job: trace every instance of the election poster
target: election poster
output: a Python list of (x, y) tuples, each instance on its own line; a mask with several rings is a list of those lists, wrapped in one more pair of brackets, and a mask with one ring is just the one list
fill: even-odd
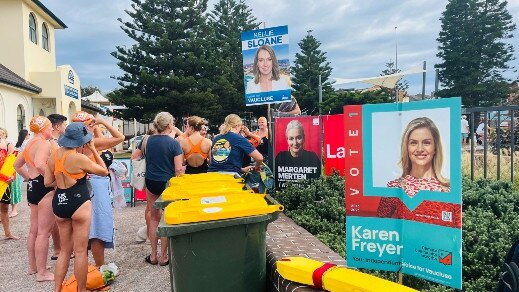
[(462, 255), (462, 225), (460, 129), (461, 98), (446, 98), (444, 99), (405, 103), (352, 106), (344, 106), (345, 160), (346, 244), (348, 266), (399, 272), (419, 277), (461, 290)]
[(130, 159), (122, 158), (118, 158), (118, 159), (126, 168), (128, 170), (125, 176), (121, 178), (121, 182), (124, 189), (124, 196), (126, 200), (127, 203), (129, 203), (133, 204), (132, 197), (133, 199), (133, 191), (134, 191), (130, 183), (131, 174), (133, 169), (132, 168), (131, 161)]
[(246, 106), (265, 104), (279, 103), (291, 100), (290, 64), (289, 55), (288, 26), (280, 26), (244, 32), (241, 35), (244, 77), (245, 97)]
[(318, 117), (307, 116), (303, 117), (275, 118), (275, 147), (274, 151), (275, 159), (275, 166), (276, 188), (281, 189), (286, 187), (287, 182), (295, 182), (314, 178), (318, 178), (321, 174), (321, 141), (320, 118)]
[(336, 115), (326, 115), (322, 117), (322, 121), (324, 130), (324, 159), (325, 175), (331, 175), (335, 170), (342, 176), (344, 175), (345, 161), (344, 134), (344, 119), (342, 114), (338, 114)]

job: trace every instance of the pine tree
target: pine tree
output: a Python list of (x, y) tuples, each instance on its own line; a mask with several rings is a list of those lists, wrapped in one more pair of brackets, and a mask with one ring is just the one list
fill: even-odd
[(210, 60), (209, 51), (211, 50), (208, 39), (211, 31), (204, 16), (207, 6), (207, 0), (133, 0), (132, 9), (125, 12), (133, 19), (129, 21), (120, 21), (124, 32), (136, 42), (129, 50), (118, 45), (112, 54), (118, 61), (118, 65), (124, 72), (122, 76), (115, 77), (119, 82), (121, 88), (111, 93), (108, 97), (113, 103), (126, 105), (129, 109), (124, 112), (124, 118), (136, 118), (142, 121), (150, 121), (157, 111), (168, 111), (176, 117), (192, 114), (196, 114), (208, 118), (213, 118), (215, 113), (221, 112), (221, 107), (218, 103), (216, 95), (212, 92), (217, 74), (216, 68)]
[(81, 93), (81, 97), (89, 96), (90, 95), (94, 93), (96, 92), (94, 91), (99, 91), (101, 94), (101, 89), (96, 86), (90, 85), (89, 85), (85, 87), (81, 86), (80, 89)]
[(220, 0), (215, 5), (213, 9), (208, 16), (208, 20), (212, 30), (212, 35), (213, 59), (217, 67), (218, 73), (222, 79), (219, 87), (215, 89), (214, 93), (218, 95), (220, 104), (222, 108), (222, 115), (224, 116), (230, 113), (240, 113), (258, 107), (248, 108), (245, 107), (241, 36), (242, 32), (256, 29), (259, 25), (252, 13), (252, 10), (246, 5), (244, 0)]
[(293, 80), (292, 87), (294, 90), (293, 94), (296, 98), (302, 111), (305, 111), (309, 114), (318, 114), (319, 108), (319, 75), (321, 75), (321, 79), (323, 95), (323, 101), (334, 95), (332, 84), (329, 80), (332, 70), (324, 52), (320, 50), (321, 43), (308, 30), (308, 35), (301, 40), (298, 44), (302, 52), (296, 54), (293, 69)]
[[(401, 70), (396, 68), (395, 62), (391, 60), (389, 60), (386, 64), (386, 68), (382, 71), (381, 76), (399, 73), (401, 72)], [(400, 79), (399, 83), (398, 81), (395, 87), (397, 88), (399, 92), (403, 92), (404, 91), (406, 92), (409, 87), (409, 86), (408, 82), (404, 79)], [(395, 89), (391, 89), (390, 91), (393, 96), (395, 95), (394, 90)]]
[(442, 24), (442, 29), (437, 40), (440, 44), (437, 56), (444, 61), (434, 66), (439, 69), (440, 80), (445, 88), (436, 95), (445, 97), (456, 96), (461, 96), (465, 106), (485, 106), (499, 103), (509, 93), (509, 87), (502, 75), (505, 70), (512, 69), (508, 64), (513, 58), (514, 47), (505, 41), (513, 37), (512, 32), (515, 28), (512, 18), (507, 9), (507, 1), (499, 0), (450, 0), (441, 18)]

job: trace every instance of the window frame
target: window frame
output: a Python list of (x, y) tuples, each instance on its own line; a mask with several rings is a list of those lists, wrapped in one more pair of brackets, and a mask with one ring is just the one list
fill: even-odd
[[(38, 44), (38, 33), (37, 29), (38, 27), (36, 17), (33, 12), (29, 13), (29, 37), (30, 41), (36, 44)], [(33, 26), (30, 25), (33, 24)]]
[(18, 131), (20, 131), (25, 128), (25, 118), (26, 118), (25, 114), (25, 110), (22, 104), (18, 104), (17, 109), (17, 125)]
[(42, 48), (45, 50), (50, 52), (49, 39), (49, 32), (47, 24), (45, 23), (46, 22), (42, 23)]

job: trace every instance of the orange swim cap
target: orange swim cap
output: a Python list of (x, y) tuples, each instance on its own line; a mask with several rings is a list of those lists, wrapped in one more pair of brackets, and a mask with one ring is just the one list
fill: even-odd
[(72, 118), (72, 122), (81, 122), (85, 123), (85, 125), (89, 126), (92, 121), (93, 120), (95, 119), (93, 115), (83, 111), (79, 111), (75, 113)]
[(51, 125), (51, 123), (49, 119), (43, 116), (36, 116), (31, 119), (29, 128), (30, 128), (31, 131), (36, 134), (39, 133), (46, 128), (46, 127)]

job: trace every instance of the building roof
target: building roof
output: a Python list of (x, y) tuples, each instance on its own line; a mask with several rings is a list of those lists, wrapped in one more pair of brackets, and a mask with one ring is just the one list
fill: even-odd
[(87, 101), (83, 100), (81, 100), (81, 107), (84, 108), (88, 109), (94, 112), (102, 113), (106, 112), (103, 109), (92, 104)]
[(51, 11), (39, 1), (37, 0), (32, 0), (32, 2), (38, 6), (40, 8), (47, 14), (63, 28), (67, 28), (67, 25), (62, 21)]
[(41, 88), (37, 86), (32, 84), (10, 70), (6, 67), (4, 65), (0, 64), (0, 83), (6, 84), (14, 87), (29, 91), (35, 93), (41, 93), (42, 89)]
[(90, 95), (82, 97), (82, 98), (80, 99), (89, 101), (91, 103), (109, 103), (109, 100), (103, 96), (100, 92), (96, 90), (95, 92)]

